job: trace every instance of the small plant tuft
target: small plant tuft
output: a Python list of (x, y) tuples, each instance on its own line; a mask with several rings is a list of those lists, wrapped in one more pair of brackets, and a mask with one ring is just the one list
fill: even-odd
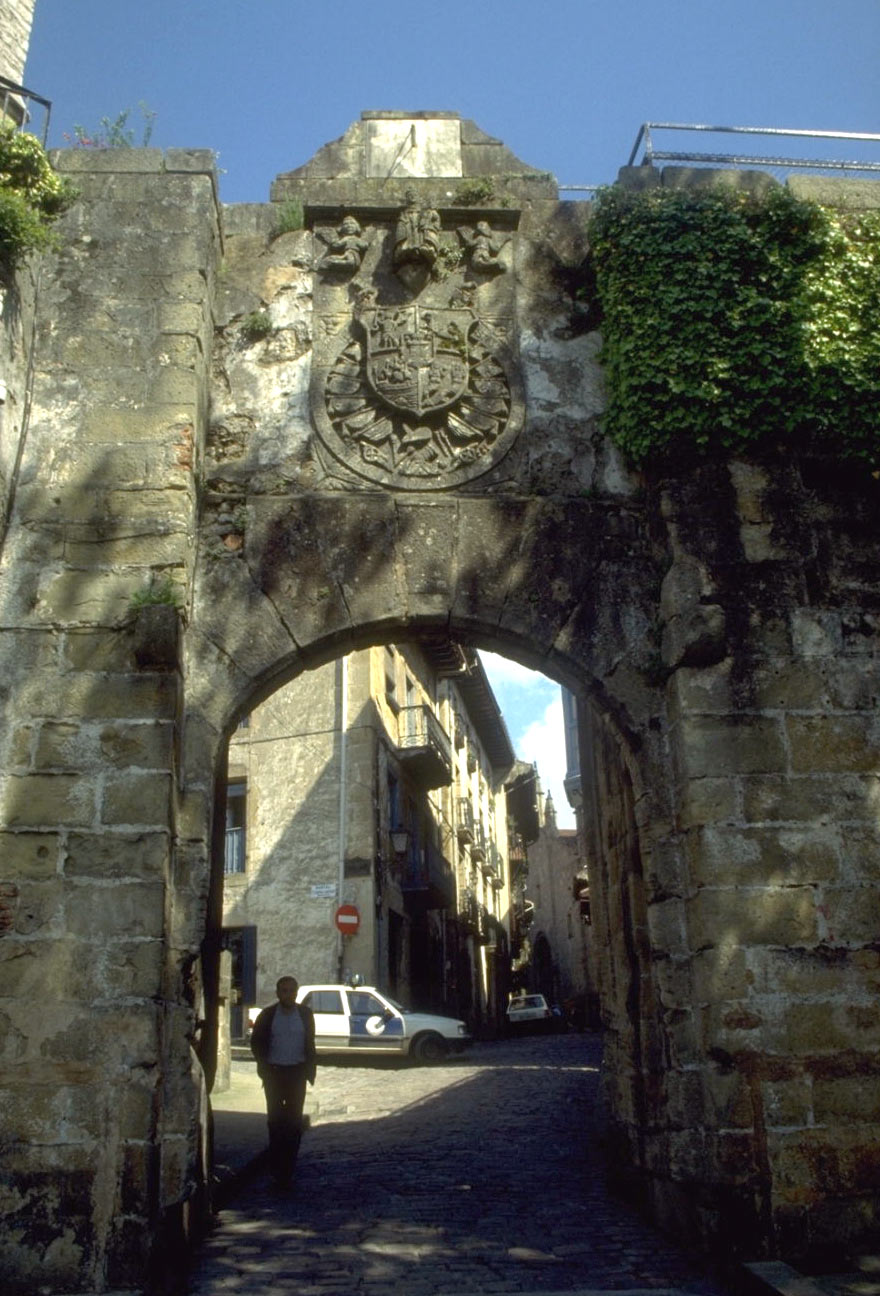
[(245, 341), (249, 344), (253, 344), (268, 337), (273, 332), (271, 320), (267, 312), (263, 311), (250, 312), (241, 322), (241, 333)]
[(74, 125), (72, 134), (64, 133), (64, 139), (75, 148), (102, 149), (126, 149), (138, 147), (147, 148), (151, 140), (157, 114), (141, 100), (138, 105), (142, 120), (141, 136), (139, 142), (135, 144), (135, 128), (128, 125), (131, 109), (125, 109), (114, 118), (105, 116), (100, 119), (99, 129), (91, 131), (80, 125)]
[(179, 609), (181, 605), (181, 595), (180, 590), (169, 575), (158, 581), (153, 577), (148, 586), (141, 590), (135, 592), (130, 599), (130, 611), (136, 612), (145, 607), (152, 606), (171, 606)]
[(454, 205), (474, 207), (481, 206), (493, 198), (494, 194), (494, 186), (491, 180), (487, 178), (464, 180), (455, 189), (452, 200)]
[(278, 211), (278, 218), (274, 233), (275, 238), (283, 234), (300, 230), (304, 227), (304, 212), (302, 202), (298, 199), (290, 199), (281, 204)]

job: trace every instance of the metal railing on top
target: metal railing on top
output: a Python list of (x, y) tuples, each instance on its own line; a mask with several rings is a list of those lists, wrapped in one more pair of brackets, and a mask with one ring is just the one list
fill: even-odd
[(49, 121), (51, 110), (51, 101), (20, 85), (0, 76), (0, 120), (11, 120), (18, 129), (30, 124), (32, 117), (31, 105), (39, 105), (43, 112), (43, 121), (42, 130), (39, 136), (41, 143), (45, 147), (48, 134)]
[(880, 161), (852, 160), (774, 156), (743, 153), (700, 152), (693, 150), (675, 151), (655, 148), (652, 131), (682, 131), (709, 134), (728, 134), (741, 136), (812, 140), (832, 140), (858, 142), (880, 143), (880, 134), (805, 130), (784, 128), (729, 126), (659, 122), (646, 122), (640, 128), (628, 162), (628, 166), (634, 166), (642, 143), (645, 149), (640, 164), (648, 165), (656, 161), (662, 161), (787, 169), (791, 168), (832, 171), (880, 172)]

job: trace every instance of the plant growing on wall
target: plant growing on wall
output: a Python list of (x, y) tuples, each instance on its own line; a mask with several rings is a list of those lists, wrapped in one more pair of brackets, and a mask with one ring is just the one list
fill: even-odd
[(33, 135), (16, 130), (10, 125), (0, 125), (0, 258), (8, 264), (27, 252), (48, 248), (53, 242), (52, 225), (57, 216), (75, 198), (75, 191), (69, 183), (55, 173), (39, 140)]
[(64, 139), (74, 147), (94, 149), (148, 147), (151, 140), (157, 114), (141, 101), (138, 106), (142, 118), (141, 139), (135, 144), (135, 129), (128, 124), (132, 109), (125, 109), (114, 118), (105, 116), (100, 119), (99, 128), (95, 131), (90, 131), (80, 125), (74, 125), (72, 135), (65, 133)]
[(605, 430), (633, 461), (768, 448), (833, 448), (836, 453), (880, 463), (880, 336), (876, 326), (880, 297), (880, 212), (835, 212), (796, 198), (780, 186), (759, 197), (734, 191), (693, 192), (657, 189), (636, 194), (615, 188), (601, 191), (589, 229), (593, 264), (603, 318), (603, 359), (610, 387)]

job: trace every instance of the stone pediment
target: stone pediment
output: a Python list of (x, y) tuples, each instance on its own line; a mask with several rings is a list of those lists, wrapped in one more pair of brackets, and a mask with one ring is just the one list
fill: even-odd
[(325, 145), (304, 165), (278, 176), (271, 196), (274, 201), (284, 198), (287, 184), (301, 180), (346, 179), (465, 178), (501, 175), (540, 178), (552, 184), (555, 198), (555, 182), (543, 172), (523, 162), (499, 140), (482, 131), (475, 123), (452, 112), (367, 110), (336, 140)]

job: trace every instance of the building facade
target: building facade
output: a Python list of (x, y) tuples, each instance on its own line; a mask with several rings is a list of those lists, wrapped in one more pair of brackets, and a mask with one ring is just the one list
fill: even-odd
[[(427, 644), (390, 644), (356, 652), (299, 676), (246, 718), (230, 739), (227, 780), (223, 939), (232, 956), (232, 1035), (242, 1035), (248, 1007), (272, 1000), (277, 977), (290, 971), (303, 982), (334, 982), (357, 975), (410, 1005), (463, 1015), (477, 1031), (494, 1031), (504, 1011), (509, 970), (510, 908), (508, 809), (504, 784), (515, 759), (503, 721), (477, 656), (444, 639)], [(350, 911), (344, 933), (334, 923), (340, 905)]]

